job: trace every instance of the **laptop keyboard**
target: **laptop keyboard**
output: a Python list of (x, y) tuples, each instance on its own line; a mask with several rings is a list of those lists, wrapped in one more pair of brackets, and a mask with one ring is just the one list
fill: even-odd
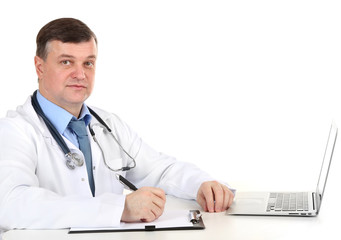
[(307, 211), (309, 210), (308, 205), (308, 193), (306, 192), (299, 192), (295, 193), (270, 193), (270, 194), (267, 207), (267, 211)]

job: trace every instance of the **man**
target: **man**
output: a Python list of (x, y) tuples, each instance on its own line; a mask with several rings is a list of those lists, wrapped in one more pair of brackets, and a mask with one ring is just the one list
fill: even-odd
[[(115, 115), (96, 108), (92, 108), (110, 127), (122, 146), (122, 150), (115, 141), (103, 150), (90, 136), (89, 128), (96, 133), (96, 139), (104, 138), (104, 134), (98, 130), (100, 125), (84, 102), (91, 94), (94, 84), (97, 55), (97, 39), (94, 33), (81, 21), (69, 17), (52, 21), (43, 27), (37, 35), (37, 50), (35, 58), (35, 66), (39, 84), (39, 90), (15, 111), (9, 111), (7, 117), (0, 120), (0, 229), (27, 228), (63, 228), (81, 226), (86, 227), (117, 226), (120, 222), (153, 221), (162, 215), (166, 200), (165, 194), (171, 194), (178, 197), (196, 200), (205, 211), (218, 212), (226, 210), (233, 202), (233, 193), (228, 187), (214, 180), (206, 173), (190, 164), (177, 161), (173, 158), (157, 152), (148, 146), (123, 122)], [(123, 186), (115, 179), (116, 174), (105, 166), (107, 161), (126, 162), (127, 154), (132, 155), (137, 166), (128, 171), (118, 171), (140, 189), (127, 195), (123, 195)], [(73, 153), (85, 160), (83, 165), (70, 167), (65, 164), (65, 156), (58, 142), (53, 136), (46, 120), (35, 110), (32, 104), (34, 98), (44, 114)], [(74, 122), (81, 122), (86, 130), (84, 139), (73, 126)]]

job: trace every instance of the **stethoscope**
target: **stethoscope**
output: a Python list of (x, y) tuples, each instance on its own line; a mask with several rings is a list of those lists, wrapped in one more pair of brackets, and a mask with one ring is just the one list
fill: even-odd
[[(61, 148), (65, 155), (66, 161), (66, 166), (73, 171), (76, 167), (80, 167), (84, 165), (84, 160), (80, 155), (76, 153), (71, 151), (62, 137), (54, 126), (49, 120), (43, 112), (41, 108), (37, 99), (37, 92), (36, 90), (31, 98), (31, 102), (33, 107), (36, 112), (44, 121), (51, 134), (57, 143)], [(90, 133), (95, 141), (98, 145), (102, 153), (104, 161), (105, 166), (109, 169), (115, 172), (122, 171), (127, 171), (135, 167), (136, 167), (136, 162), (134, 158), (124, 149), (115, 136), (112, 131), (102, 118), (100, 118), (98, 114), (90, 108), (88, 107), (90, 113), (96, 118), (98, 122), (104, 126), (107, 131), (111, 134), (113, 138), (120, 148), (132, 161), (132, 166), (127, 166), (116, 169), (111, 168), (107, 163), (104, 154), (103, 150), (96, 138), (95, 133), (91, 127), (90, 124), (88, 125)]]

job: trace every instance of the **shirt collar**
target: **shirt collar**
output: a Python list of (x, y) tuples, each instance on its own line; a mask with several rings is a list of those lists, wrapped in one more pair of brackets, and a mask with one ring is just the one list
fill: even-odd
[[(43, 96), (41, 94), (38, 89), (37, 94), (37, 99), (40, 106), (45, 115), (54, 126), (60, 134), (63, 134), (67, 127), (69, 123), (72, 119), (76, 120), (78, 119), (64, 109), (60, 107), (48, 100)], [(83, 104), (79, 119), (83, 119), (87, 127), (90, 122), (91, 122), (92, 117), (85, 103), (83, 103)]]

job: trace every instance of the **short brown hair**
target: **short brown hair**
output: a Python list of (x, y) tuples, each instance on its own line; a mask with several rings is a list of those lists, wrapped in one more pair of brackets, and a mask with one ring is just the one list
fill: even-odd
[(37, 36), (36, 41), (37, 47), (36, 51), (36, 55), (43, 59), (45, 61), (47, 57), (48, 52), (47, 51), (47, 47), (49, 42), (54, 40), (58, 40), (64, 43), (70, 42), (71, 43), (77, 43), (90, 41), (92, 37), (97, 45), (97, 40), (96, 36), (86, 24), (77, 19), (71, 18), (62, 18), (51, 21), (47, 24), (43, 27), (42, 27)]

